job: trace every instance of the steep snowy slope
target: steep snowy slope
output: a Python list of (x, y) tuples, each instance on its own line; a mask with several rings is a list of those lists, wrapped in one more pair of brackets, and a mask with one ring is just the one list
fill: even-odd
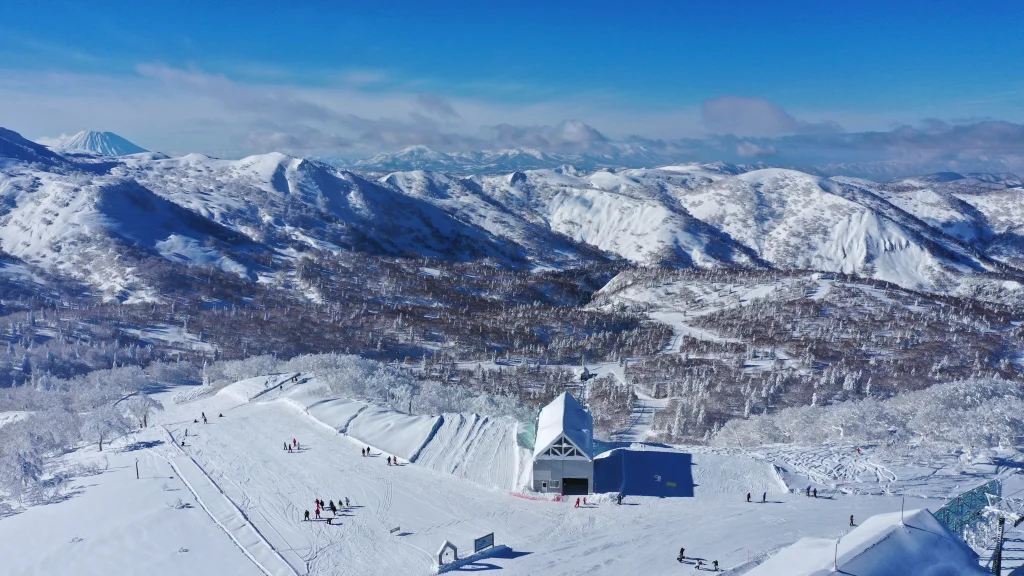
[(234, 161), (218, 160), (196, 154), (168, 159), (130, 158), (115, 172), (138, 180), (165, 198), (261, 242), (286, 250), (296, 243), (329, 250), (352, 249), (373, 253), (412, 256), (422, 255), (457, 260), (469, 260), (490, 257), (509, 262), (521, 261), (522, 253), (518, 246), (501, 243), (473, 225), (461, 221), (430, 203), (368, 180), (354, 173), (336, 170), (323, 164), (274, 153)]
[(588, 176), (580, 176), (570, 170), (535, 170), (496, 176), (481, 176), (457, 179), (434, 173), (394, 173), (385, 178), (383, 182), (408, 195), (423, 199), (496, 235), (524, 245), (534, 254), (547, 252), (555, 256), (571, 256), (581, 251), (580, 243), (640, 264), (662, 264), (707, 266), (760, 265), (752, 253), (686, 213), (664, 188), (693, 185), (711, 181), (706, 169), (700, 175), (681, 172), (639, 171), (634, 174), (600, 171)]
[(123, 296), (124, 291), (135, 292), (136, 298), (149, 299), (155, 297), (139, 280), (137, 272), (119, 257), (128, 249), (190, 264), (211, 265), (250, 277), (252, 268), (245, 262), (246, 253), (254, 248), (245, 237), (198, 216), (160, 197), (134, 181), (115, 177), (86, 177), (68, 178), (58, 174), (26, 170), (0, 173), (0, 249), (51, 272), (64, 273), (100, 288), (112, 296)]
[(859, 184), (930, 225), (982, 252), (993, 259), (1018, 268), (1024, 263), (1024, 244), (1022, 240), (1024, 219), (1024, 189), (1020, 188), (1019, 178), (1011, 174), (975, 174), (965, 177), (958, 174), (945, 173), (916, 178), (908, 178), (880, 184), (865, 182)]
[(890, 281), (907, 287), (930, 290), (948, 285), (952, 274), (985, 271), (993, 266), (984, 257), (865, 189), (820, 178), (796, 171), (777, 169), (764, 169), (735, 176), (689, 191), (681, 190), (680, 201), (691, 213), (752, 250), (761, 258), (780, 268), (840, 271)]
[(0, 168), (9, 165), (25, 163), (35, 163), (53, 167), (71, 168), (72, 164), (60, 155), (51, 151), (45, 146), (29, 141), (16, 132), (0, 127)]
[(121, 156), (146, 152), (147, 150), (138, 146), (118, 135), (111, 132), (87, 131), (80, 131), (60, 144), (57, 150), (71, 152), (87, 152), (104, 156)]

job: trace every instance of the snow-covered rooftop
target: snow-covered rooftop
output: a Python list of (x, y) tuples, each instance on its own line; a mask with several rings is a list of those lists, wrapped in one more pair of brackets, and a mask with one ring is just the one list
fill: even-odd
[(589, 458), (593, 458), (593, 423), (591, 414), (568, 392), (564, 392), (542, 409), (539, 415), (534, 457), (546, 451), (563, 434), (580, 450)]
[(944, 527), (927, 509), (908, 511), (901, 526), (899, 512), (872, 516), (839, 540), (837, 557), (835, 539), (803, 538), (747, 573), (747, 576), (823, 576), (833, 574), (834, 561), (841, 574), (855, 574), (859, 576), (896, 576), (938, 574), (954, 576), (980, 576), (987, 573), (978, 563), (976, 554), (963, 542)]

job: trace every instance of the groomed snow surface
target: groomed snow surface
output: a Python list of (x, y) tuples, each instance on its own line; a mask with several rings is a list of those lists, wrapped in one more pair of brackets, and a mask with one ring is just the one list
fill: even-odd
[[(213, 393), (164, 392), (161, 398), (167, 410), (156, 415), (158, 424), (100, 453), (90, 445), (65, 458), (67, 464), (100, 462), (98, 473), (77, 478), (65, 500), (0, 518), (0, 554), (3, 574), (274, 575), (423, 575), (435, 572), (435, 553), (446, 539), (458, 546), (461, 557), (472, 553), (472, 539), (494, 532), (495, 542), (510, 549), (455, 571), (499, 570), (508, 575), (595, 575), (695, 573), (695, 559), (718, 560), (723, 569), (738, 568), (807, 537), (832, 539), (850, 530), (847, 520), (900, 511), (900, 479), (886, 475), (885, 490), (848, 490), (855, 483), (878, 485), (876, 477), (843, 479), (842, 489), (814, 476), (813, 460), (827, 460), (829, 448), (819, 447), (803, 460), (797, 448), (767, 450), (759, 454), (733, 450), (626, 444), (636, 455), (622, 461), (644, 463), (643, 477), (628, 478), (624, 506), (615, 505), (609, 495), (593, 495), (581, 508), (521, 493), (529, 477), (530, 451), (516, 446), (516, 422), (470, 414), (408, 415), (354, 400), (326, 397), (315, 375), (279, 374), (242, 381)], [(655, 469), (660, 461), (688, 462), (680, 497), (631, 496), (630, 487), (655, 486)], [(926, 482), (917, 481), (906, 499), (907, 509), (938, 509), (953, 488), (948, 478), (930, 492)], [(353, 506), (340, 510), (331, 522), (301, 520), (317, 498), (337, 504), (347, 498)], [(995, 473), (982, 468), (961, 479), (963, 490), (991, 478)], [(806, 498), (801, 491), (809, 483), (820, 489), (819, 498)], [(680, 565), (676, 558), (681, 546), (692, 560)], [(387, 466), (389, 455), (398, 456), (398, 465)], [(134, 477), (137, 458), (141, 479)]]

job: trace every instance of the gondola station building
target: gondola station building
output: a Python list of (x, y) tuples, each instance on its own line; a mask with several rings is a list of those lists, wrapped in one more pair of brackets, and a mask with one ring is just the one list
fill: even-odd
[(559, 493), (567, 495), (583, 495), (592, 493), (594, 486), (593, 441), (593, 420), (591, 414), (571, 394), (564, 392), (541, 410), (538, 420), (533, 460), (533, 490), (537, 492)]

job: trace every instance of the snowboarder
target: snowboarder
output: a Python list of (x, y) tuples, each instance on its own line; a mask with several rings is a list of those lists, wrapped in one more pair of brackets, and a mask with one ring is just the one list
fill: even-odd
[(850, 525), (851, 527), (855, 526), (854, 520), (854, 516), (852, 515), (850, 515)]
[(713, 563), (713, 568), (715, 572), (717, 572), (719, 563), (717, 560), (714, 560)]
[(766, 503), (766, 492), (764, 492), (762, 498), (762, 503)]
[(193, 423), (194, 421), (194, 423), (198, 423), (198, 419), (194, 419)]
[(307, 510), (305, 510), (304, 519), (304, 521), (309, 521), (310, 519), (310, 512)]
[(747, 493), (746, 498), (746, 500), (748, 503), (751, 502), (751, 494), (749, 493)]
[(222, 415), (224, 414), (220, 413), (219, 412), (218, 417), (222, 417), (221, 418), (224, 416)]
[(574, 508), (579, 508), (580, 506), (580, 498), (577, 498), (575, 503)]
[(817, 498), (817, 490), (815, 487), (812, 492), (813, 496), (813, 498)]
[(181, 447), (185, 447), (186, 443), (185, 445), (185, 440), (182, 440), (181, 445)]
[(702, 570), (702, 568), (703, 564), (701, 559), (698, 559), (697, 562), (696, 569), (698, 570)]
[(677, 559), (678, 562), (682, 563), (685, 559), (685, 548), (681, 547)]

